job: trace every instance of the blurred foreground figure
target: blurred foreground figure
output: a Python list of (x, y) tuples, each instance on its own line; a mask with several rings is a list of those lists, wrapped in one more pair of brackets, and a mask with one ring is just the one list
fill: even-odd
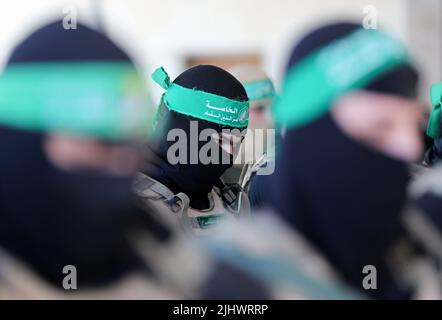
[(226, 185), (220, 179), (223, 173), (232, 166), (248, 124), (249, 101), (241, 83), (225, 70), (209, 65), (201, 65), (186, 70), (172, 82), (163, 68), (158, 68), (152, 75), (154, 80), (166, 90), (158, 107), (154, 132), (154, 140), (151, 144), (152, 157), (147, 167), (139, 176), (135, 184), (135, 190), (145, 203), (156, 208), (161, 212), (167, 211), (167, 217), (178, 227), (199, 235), (211, 233), (211, 228), (225, 219), (249, 215), (249, 206), (247, 197), (238, 185)]
[[(143, 82), (130, 58), (107, 37), (83, 25), (74, 30), (64, 30), (62, 22), (58, 21), (37, 30), (15, 48), (0, 79), (0, 147), (2, 151), (0, 162), (0, 298), (64, 298), (68, 297), (155, 298), (171, 296), (151, 278), (144, 260), (135, 250), (129, 240), (130, 235), (137, 230), (155, 232), (163, 229), (138, 208), (136, 198), (131, 191), (132, 179), (143, 160), (136, 143), (145, 139), (149, 121), (149, 105)], [(105, 287), (116, 291), (85, 291)], [(137, 274), (146, 276), (137, 279)]]
[(238, 183), (247, 191), (248, 186), (250, 181), (257, 171), (260, 166), (270, 158), (274, 157), (275, 130), (269, 130), (274, 128), (272, 113), (271, 107), (276, 96), (275, 89), (272, 81), (259, 66), (243, 64), (235, 66), (228, 71), (238, 79), (243, 85), (246, 91), (250, 101), (250, 108), (249, 123), (247, 133), (239, 151), (234, 166), (226, 171), (222, 178), (224, 182), (233, 183)]
[[(415, 289), (398, 280), (400, 268), (391, 263), (392, 257), (391, 252), (403, 235), (401, 224), (409, 175), (407, 163), (418, 161), (423, 148), (419, 129), (421, 117), (416, 97), (417, 75), (408, 61), (407, 53), (400, 43), (381, 32), (365, 30), (355, 24), (337, 24), (321, 28), (306, 36), (295, 48), (290, 59), (283, 94), (275, 112), (278, 121), (288, 127), (274, 177), (274, 187), (279, 191), (272, 193), (274, 208), (330, 261), (345, 281), (368, 295), (378, 298), (410, 298)], [(367, 290), (363, 287), (364, 271), (365, 266), (374, 266), (377, 271), (377, 290)], [(312, 146), (312, 141), (325, 141), (320, 147)]]
[(238, 265), (250, 275), (254, 275), (268, 288), (298, 289), (299, 297), (324, 299), (373, 298), (391, 299), (440, 297), (440, 284), (433, 258), (405, 228), (403, 210), (405, 206), (409, 176), (408, 163), (418, 160), (422, 153), (422, 142), (420, 129), (421, 115), (416, 99), (417, 74), (409, 62), (405, 48), (401, 44), (384, 33), (365, 30), (355, 24), (341, 23), (322, 27), (304, 37), (295, 48), (291, 56), (281, 96), (275, 106), (275, 116), (278, 126), (287, 126), (287, 131), (277, 158), (276, 171), (266, 188), (272, 195), (273, 209), (279, 213), (286, 225), (279, 222), (277, 216), (259, 215), (248, 225), (224, 226), (225, 233), (205, 243), (215, 254)]

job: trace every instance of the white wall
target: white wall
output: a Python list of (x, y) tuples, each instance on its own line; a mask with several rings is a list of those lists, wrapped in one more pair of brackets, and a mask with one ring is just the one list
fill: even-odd
[(377, 8), (379, 24), (406, 41), (408, 33), (408, 8), (406, 0), (221, 0), (56, 0), (0, 0), (0, 67), (17, 38), (42, 21), (55, 14), (61, 15), (63, 6), (70, 4), (78, 6), (79, 18), (93, 23), (94, 18), (92, 2), (100, 3), (106, 30), (123, 44), (132, 48), (147, 74), (158, 65), (164, 65), (174, 76), (184, 68), (184, 58), (190, 54), (232, 53), (263, 52), (265, 70), (278, 82), (282, 75), (282, 71), (294, 41), (307, 27), (338, 17), (349, 17), (356, 21), (362, 21), (364, 5), (373, 5)]
[(264, 65), (267, 72), (279, 82), (290, 51), (296, 38), (309, 27), (339, 17), (352, 19), (357, 22), (361, 22), (363, 18), (363, 8), (368, 4), (376, 6), (379, 24), (406, 41), (407, 37), (407, 1), (401, 0), (332, 0), (189, 0), (185, 1), (175, 0), (156, 1), (131, 0), (127, 1), (115, 0), (108, 0), (109, 5), (105, 19), (108, 24), (110, 32), (119, 38), (124, 39), (131, 33), (131, 42), (141, 42), (132, 39), (143, 39), (140, 50), (144, 53), (149, 69), (162, 64), (175, 75), (184, 69), (184, 59), (187, 55), (198, 54), (253, 52), (262, 52), (264, 56)]

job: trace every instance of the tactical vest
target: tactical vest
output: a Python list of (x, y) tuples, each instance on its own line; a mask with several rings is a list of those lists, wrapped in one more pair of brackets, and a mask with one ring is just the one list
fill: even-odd
[(162, 215), (162, 219), (175, 228), (180, 228), (187, 232), (190, 232), (196, 235), (207, 235), (211, 233), (211, 229), (216, 226), (224, 220), (233, 218), (240, 219), (250, 217), (250, 204), (247, 196), (240, 186), (236, 184), (230, 185), (225, 185), (222, 183), (214, 187), (208, 195), (210, 204), (210, 208), (206, 210), (197, 210), (190, 207), (190, 199), (186, 194), (181, 192), (176, 194), (163, 184), (144, 174), (138, 173), (133, 184), (133, 188), (136, 194), (150, 210), (154, 210), (157, 214)]

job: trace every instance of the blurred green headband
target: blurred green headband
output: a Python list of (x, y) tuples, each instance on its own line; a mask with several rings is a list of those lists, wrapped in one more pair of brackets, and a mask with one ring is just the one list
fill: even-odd
[(428, 136), (434, 139), (438, 139), (441, 135), (441, 121), (442, 121), (441, 117), (442, 113), (441, 109), (442, 105), (442, 82), (431, 87), (430, 93), (431, 101), (433, 108), (428, 122), (427, 133)]
[(152, 78), (156, 83), (166, 90), (162, 98), (165, 104), (169, 109), (181, 114), (188, 115), (193, 117), (222, 125), (239, 128), (244, 128), (248, 126), (249, 110), (249, 101), (237, 101), (213, 94), (198, 90), (186, 88), (171, 82), (169, 76), (162, 66), (154, 71)]
[(400, 42), (379, 31), (361, 29), (312, 53), (289, 71), (284, 82), (282, 94), (277, 100), (274, 110), (277, 124), (292, 127), (297, 127), (305, 124), (319, 117), (328, 111), (335, 99), (353, 90), (361, 89), (379, 76), (401, 65), (408, 64), (408, 56), (406, 50)]
[(143, 81), (132, 64), (124, 62), (75, 62), (70, 63), (22, 63), (9, 65), (0, 76), (0, 124), (21, 129), (64, 133), (98, 138), (115, 140), (135, 138), (145, 138), (149, 127), (150, 106)]
[(244, 83), (243, 85), (250, 101), (255, 101), (267, 99), (273, 99), (275, 96), (275, 91), (274, 86), (271, 80), (267, 79), (262, 79), (264, 80), (260, 80), (249, 82)]

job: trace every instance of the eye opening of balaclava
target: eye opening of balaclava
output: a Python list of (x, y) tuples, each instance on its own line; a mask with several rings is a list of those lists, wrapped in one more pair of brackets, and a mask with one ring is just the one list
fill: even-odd
[[(340, 42), (340, 46), (333, 49), (347, 51), (347, 56), (342, 55), (342, 61), (354, 61), (346, 70), (349, 74), (347, 85), (340, 88), (338, 94), (324, 89), (339, 81), (331, 76), (314, 83), (317, 74), (307, 73), (313, 71), (323, 72), (318, 65), (305, 69), (305, 74), (298, 77), (306, 83), (310, 82), (316, 86), (304, 87), (286, 81), (276, 108), (280, 108), (277, 118), (286, 120), (287, 132), (277, 163), (273, 182), (272, 205), (293, 227), (299, 231), (325, 255), (348, 283), (362, 290), (363, 268), (366, 264), (377, 267), (378, 291), (367, 292), (375, 297), (394, 298), (407, 296), (409, 292), (397, 285), (385, 262), (386, 254), (400, 232), (400, 213), (405, 201), (408, 174), (405, 164), (371, 149), (343, 133), (328, 112), (333, 105), (334, 99), (352, 90), (360, 88), (365, 90), (408, 97), (416, 97), (417, 75), (407, 58), (405, 50), (396, 42), (374, 30), (363, 30), (359, 25), (348, 23), (338, 23), (319, 28), (303, 38), (295, 48), (289, 62), (288, 75), (308, 60), (315, 60), (324, 48), (332, 46), (342, 39), (352, 39), (358, 46), (352, 47), (351, 43)], [(352, 72), (358, 72), (355, 62), (377, 68), (377, 72), (369, 68), (356, 76)], [(375, 51), (375, 56), (366, 56), (363, 51), (368, 49)], [(337, 67), (324, 61), (322, 67)], [(295, 110), (304, 106), (306, 110)]]
[[(233, 156), (228, 154), (219, 146), (214, 146), (219, 152), (219, 163), (203, 163), (199, 156), (205, 145), (215, 144), (214, 140), (199, 141), (200, 132), (208, 128), (221, 135), (224, 129), (240, 132), (247, 128), (249, 101), (243, 86), (239, 81), (226, 71), (218, 67), (209, 65), (199, 65), (186, 70), (171, 83), (167, 80), (163, 81), (166, 92), (163, 96), (157, 113), (155, 139), (151, 145), (152, 150), (155, 155), (152, 166), (146, 170), (149, 175), (169, 187), (174, 192), (183, 192), (189, 196), (191, 207), (198, 209), (207, 209), (209, 205), (208, 194), (216, 184), (217, 185), (222, 174), (233, 165)], [(168, 158), (168, 150), (177, 141), (167, 141), (167, 134), (174, 129), (181, 129), (186, 135), (186, 163), (171, 164)], [(198, 139), (198, 157), (192, 152), (191, 142)], [(164, 69), (160, 68), (155, 71), (165, 75)], [(178, 99), (180, 91), (185, 95), (183, 99)], [(218, 115), (218, 120), (206, 114)], [(192, 101), (194, 93), (198, 96)], [(208, 151), (207, 155), (211, 155), (211, 151)], [(187, 101), (188, 105), (181, 102)], [(178, 91), (177, 96), (173, 95)]]
[[(80, 23), (75, 30), (65, 30), (61, 20), (49, 24), (32, 33), (13, 50), (1, 79), (0, 92), (0, 147), (3, 151), (0, 160), (0, 246), (28, 264), (42, 277), (58, 287), (62, 285), (64, 265), (74, 265), (78, 270), (78, 287), (99, 285), (113, 281), (134, 268), (142, 267), (143, 263), (133, 251), (126, 237), (129, 225), (146, 214), (138, 214), (131, 188), (132, 177), (118, 177), (85, 172), (67, 172), (53, 167), (42, 148), (46, 135), (54, 131), (82, 135), (111, 143), (120, 143), (126, 139), (133, 141), (133, 130), (113, 130), (123, 125), (106, 107), (114, 111), (119, 107), (128, 105), (116, 103), (125, 96), (119, 89), (127, 74), (131, 85), (134, 80), (135, 68), (129, 56), (106, 36)], [(76, 103), (83, 92), (85, 98), (104, 97), (106, 102), (115, 103), (111, 105), (92, 99), (84, 99), (82, 104), (70, 103), (62, 104), (59, 99), (72, 97)], [(77, 108), (90, 107), (99, 104), (98, 114), (90, 114), (85, 110), (68, 110), (67, 108)], [(90, 85), (91, 77), (98, 82), (87, 88), (81, 83), (81, 76), (76, 69), (86, 72), (84, 79)], [(26, 111), (22, 118), (17, 112), (11, 112), (11, 105)], [(34, 102), (19, 96), (33, 93)], [(107, 75), (124, 77), (112, 80), (104, 79)], [(55, 88), (59, 88), (61, 92), (54, 100)], [(17, 81), (21, 78), (27, 80), (22, 85)], [(94, 77), (93, 71), (104, 71)], [(145, 108), (144, 103), (133, 110)], [(60, 98), (61, 93), (68, 94)], [(69, 116), (78, 118), (69, 120)], [(101, 126), (98, 131), (96, 125)]]

